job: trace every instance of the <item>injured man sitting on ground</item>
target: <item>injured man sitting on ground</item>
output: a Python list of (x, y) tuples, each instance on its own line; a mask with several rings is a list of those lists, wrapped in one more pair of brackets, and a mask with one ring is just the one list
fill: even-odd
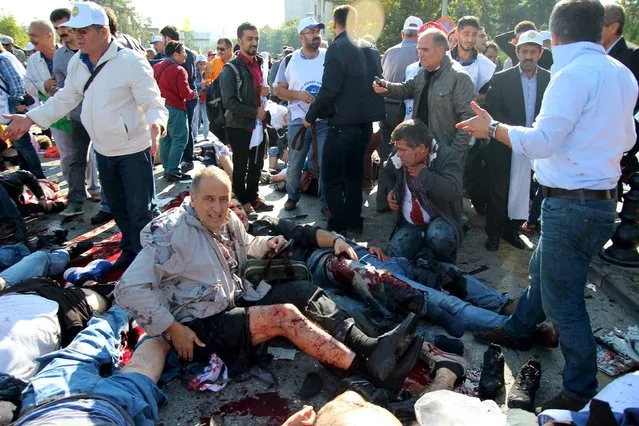
[(148, 224), (141, 233), (143, 249), (122, 277), (115, 291), (116, 302), (129, 311), (143, 329), (151, 336), (165, 336), (182, 359), (206, 362), (214, 352), (228, 366), (231, 378), (250, 369), (254, 346), (280, 336), (288, 339), (307, 354), (324, 363), (345, 371), (349, 375), (363, 377), (380, 387), (399, 390), (422, 350), (423, 338), (414, 335), (417, 316), (411, 313), (394, 329), (376, 338), (365, 335), (348, 315), (343, 311), (319, 288), (309, 281), (296, 281), (270, 285), (263, 283), (255, 287), (243, 278), (248, 257), (261, 258), (270, 251), (278, 251), (286, 242), (282, 236), (255, 237), (248, 234), (237, 217), (228, 207), (231, 194), (231, 183), (228, 175), (218, 168), (213, 166), (200, 170), (193, 178), (193, 193), (180, 207), (168, 211)]

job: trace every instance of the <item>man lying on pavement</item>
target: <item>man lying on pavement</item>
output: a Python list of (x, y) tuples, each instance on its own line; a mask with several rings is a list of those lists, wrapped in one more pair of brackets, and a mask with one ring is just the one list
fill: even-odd
[(227, 364), (231, 377), (249, 370), (254, 347), (276, 337), (286, 337), (310, 356), (352, 374), (363, 375), (379, 386), (398, 390), (417, 359), (422, 345), (422, 339), (414, 336), (416, 316), (411, 314), (395, 329), (377, 338), (367, 337), (355, 324), (320, 288), (307, 281), (298, 281), (272, 285), (262, 283), (256, 288), (243, 278), (248, 256), (261, 258), (271, 250), (276, 252), (285, 242), (283, 236), (255, 237), (247, 234), (240, 221), (228, 207), (232, 185), (227, 174), (217, 167), (212, 166), (201, 170), (194, 177), (192, 195), (179, 207), (168, 211), (148, 224), (141, 233), (143, 249), (122, 277), (115, 291), (116, 302), (130, 312), (144, 330), (152, 336), (162, 335), (169, 340), (182, 359), (206, 362), (214, 352)]

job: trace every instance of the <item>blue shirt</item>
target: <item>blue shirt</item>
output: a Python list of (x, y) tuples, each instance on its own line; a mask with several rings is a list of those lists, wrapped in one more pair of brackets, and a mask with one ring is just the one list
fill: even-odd
[(551, 80), (545, 93), (539, 114), (532, 128), (511, 127), (509, 135), (513, 151), (536, 161), (534, 167), (538, 181), (546, 187), (569, 189), (589, 189), (602, 190), (615, 188), (621, 173), (620, 162), (623, 153), (632, 148), (636, 139), (633, 114), (638, 92), (637, 82), (631, 72), (617, 60), (606, 55), (603, 46), (589, 42), (579, 42), (554, 46), (552, 50), (554, 61)]
[(529, 79), (522, 69), (520, 64), (519, 66), (520, 74), (521, 78), (525, 109), (526, 119), (526, 127), (531, 127), (534, 121), (537, 92), (537, 74), (536, 70), (532, 78)]
[(26, 70), (15, 56), (9, 52), (5, 51), (5, 52), (0, 53), (0, 84), (8, 93), (8, 98), (9, 112), (13, 114), (17, 112), (16, 107), (21, 104), (21, 98), (25, 95), (24, 82), (24, 78), (26, 74)]

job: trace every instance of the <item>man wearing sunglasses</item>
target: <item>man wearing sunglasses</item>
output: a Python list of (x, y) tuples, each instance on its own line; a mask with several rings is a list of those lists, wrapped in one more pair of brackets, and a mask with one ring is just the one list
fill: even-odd
[(166, 126), (168, 115), (148, 61), (143, 57), (114, 43), (109, 30), (107, 15), (100, 6), (92, 2), (83, 2), (74, 4), (70, 19), (65, 24), (75, 36), (81, 51), (70, 60), (64, 90), (59, 91), (42, 106), (31, 111), (26, 115), (8, 115), (4, 117), (13, 121), (2, 135), (13, 140), (24, 134), (34, 123), (45, 129), (82, 103), (81, 121), (94, 144), (101, 181), (113, 215), (122, 235), (120, 246), (124, 251), (113, 267), (122, 268), (127, 266), (141, 249), (139, 234), (141, 230), (151, 219), (156, 208), (152, 158), (157, 150), (158, 141)]
[(205, 71), (205, 81), (210, 84), (210, 83), (218, 78), (224, 65), (233, 58), (232, 42), (227, 38), (220, 38), (217, 42), (217, 53), (209, 62)]

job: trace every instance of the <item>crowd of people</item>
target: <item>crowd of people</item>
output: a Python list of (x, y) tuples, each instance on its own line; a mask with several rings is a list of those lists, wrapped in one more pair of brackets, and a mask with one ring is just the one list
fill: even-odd
[[(9, 36), (0, 36), (0, 93), (2, 169), (0, 173), (0, 305), (8, 320), (1, 323), (0, 424), (155, 424), (166, 396), (158, 383), (171, 352), (185, 362), (206, 362), (218, 356), (232, 380), (255, 367), (258, 346), (281, 336), (340, 375), (343, 393), (318, 411), (307, 405), (285, 422), (287, 426), (421, 423), (534, 425), (569, 419), (576, 424), (631, 424), (639, 409), (636, 401), (614, 399), (622, 386), (638, 384), (636, 374), (619, 379), (598, 395), (596, 348), (583, 293), (590, 260), (613, 234), (622, 183), (639, 170), (637, 134), (639, 51), (628, 47), (623, 36), (625, 8), (592, 0), (562, 0), (555, 5), (545, 32), (529, 20), (492, 39), (475, 16), (461, 16), (454, 27), (413, 16), (405, 18), (400, 43), (381, 53), (370, 37), (358, 37), (357, 8), (339, 5), (333, 12), (334, 40), (322, 39), (325, 24), (307, 16), (299, 20), (299, 49), (284, 46), (277, 60), (259, 50), (260, 30), (248, 21), (237, 27), (237, 43), (220, 37), (216, 50), (200, 54), (181, 43), (178, 28), (166, 26), (145, 45), (119, 30), (115, 12), (90, 1), (51, 11), (49, 20), (35, 20), (29, 24), (30, 47), (21, 50)], [(497, 252), (503, 240), (521, 251), (529, 249), (522, 235), (539, 237), (529, 264), (529, 285), (520, 296), (499, 293), (456, 266), (459, 249), (469, 228), (463, 197), (485, 218), (486, 251)], [(504, 389), (504, 347), (530, 351), (533, 344), (560, 349), (565, 361), (560, 394), (536, 405), (543, 366), (534, 358), (523, 365), (508, 393), (506, 417), (494, 406), (450, 393), (468, 372), (461, 337), (466, 331), (488, 346), (477, 391), (481, 399), (495, 399)], [(102, 203), (92, 225), (114, 220), (121, 233), (119, 258), (113, 263), (98, 259), (81, 268), (73, 262), (94, 246), (89, 240), (51, 250), (35, 250), (23, 216), (54, 212), (65, 218), (81, 217), (86, 199)], [(326, 227), (301, 225), (268, 214), (275, 208), (259, 195), (259, 183), (285, 174), (286, 211), (297, 210), (303, 191), (318, 196)], [(388, 247), (363, 246), (352, 240), (364, 232), (363, 193), (376, 186), (376, 212), (392, 212), (396, 219)], [(66, 198), (47, 195), (58, 183), (46, 181), (33, 131), (48, 135), (59, 152), (61, 174), (69, 189)], [(181, 206), (159, 213), (153, 170), (161, 165), (166, 183), (192, 185)], [(434, 379), (423, 395), (406, 396), (401, 386), (419, 359), (426, 363)], [(347, 292), (367, 313), (360, 319), (333, 292)], [(422, 336), (416, 325), (427, 322), (441, 327), (447, 334)], [(103, 282), (109, 270), (122, 272), (118, 282)]]

